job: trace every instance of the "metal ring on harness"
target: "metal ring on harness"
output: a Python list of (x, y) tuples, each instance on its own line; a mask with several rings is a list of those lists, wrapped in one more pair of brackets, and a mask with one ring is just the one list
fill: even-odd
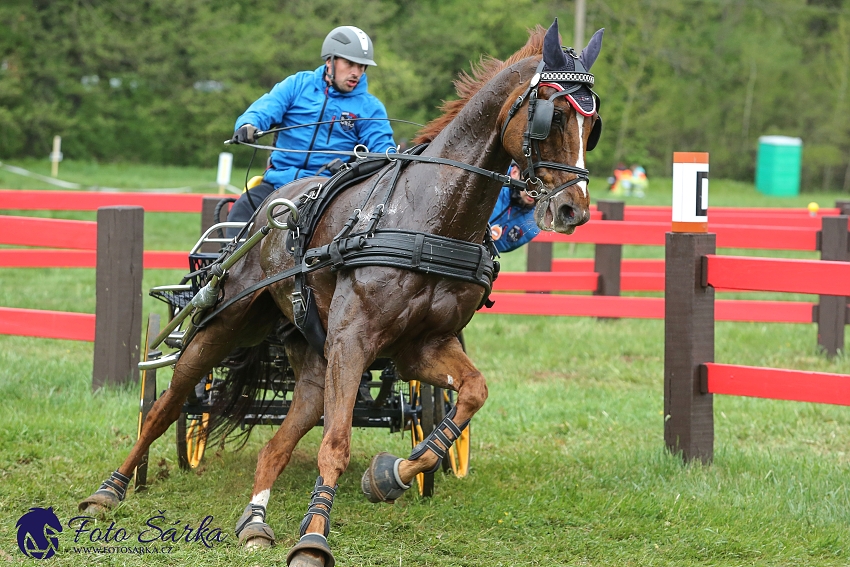
[(290, 217), (293, 222), (297, 221), (297, 207), (290, 200), (283, 198), (279, 198), (270, 202), (266, 209), (266, 213), (269, 224), (278, 229), (283, 230), (289, 230), (290, 227), (288, 223), (281, 223), (276, 220), (274, 213), (275, 206), (286, 206), (290, 211)]
[[(528, 187), (526, 190), (527, 194), (534, 199), (538, 199), (546, 194), (545, 188), (543, 182), (537, 177), (533, 177), (527, 180)], [(531, 186), (536, 186), (540, 188), (540, 190), (531, 189)]]
[(388, 147), (385, 152), (386, 158), (392, 163), (394, 163), (398, 161), (397, 157), (396, 159), (390, 157), (389, 154), (389, 150), (392, 149), (395, 151), (392, 153), (399, 153), (397, 148)]
[(362, 144), (358, 144), (353, 148), (353, 152), (356, 159), (365, 159), (366, 157), (367, 156), (362, 156), (358, 154), (358, 149), (362, 148), (363, 152), (368, 154), (370, 152), (369, 151), (368, 147)]

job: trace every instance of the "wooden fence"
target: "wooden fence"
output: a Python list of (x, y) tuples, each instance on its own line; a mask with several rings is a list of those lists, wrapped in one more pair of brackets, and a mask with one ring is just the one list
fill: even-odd
[[(666, 445), (671, 451), (680, 452), (685, 460), (696, 459), (708, 462), (713, 458), (714, 425), (713, 420), (713, 394), (739, 395), (778, 399), (850, 405), (850, 376), (782, 369), (752, 367), (714, 363), (715, 314), (715, 288), (742, 290), (816, 294), (835, 298), (842, 309), (850, 292), (850, 265), (848, 261), (848, 216), (824, 219), (824, 236), (828, 224), (843, 239), (836, 248), (842, 251), (842, 261), (785, 259), (721, 256), (715, 254), (718, 239), (715, 234), (694, 234), (668, 233), (666, 237), (665, 348), (664, 379), (664, 433)], [(842, 341), (845, 319), (833, 323), (841, 329)], [(821, 301), (821, 316), (825, 309)]]
[[(494, 286), (496, 305), (488, 312), (542, 315), (559, 315), (637, 318), (663, 318), (663, 299), (646, 297), (619, 297), (622, 291), (665, 291), (665, 260), (622, 260), (622, 245), (645, 245), (664, 246), (671, 216), (669, 207), (626, 207), (619, 201), (600, 201), (594, 214), (603, 217), (579, 228), (572, 236), (544, 232), (528, 245), (528, 273), (501, 273)], [(822, 260), (847, 261), (847, 229), (831, 222), (842, 212), (850, 214), (850, 202), (838, 202), (833, 209), (822, 209), (814, 217), (805, 209), (711, 209), (709, 229), (715, 233), (716, 245), (727, 248), (820, 251)], [(717, 320), (736, 321), (810, 323), (818, 323), (818, 343), (831, 357), (844, 347), (844, 322), (850, 319), (846, 298), (822, 295), (818, 304), (792, 301), (722, 300), (716, 302)], [(595, 258), (591, 260), (552, 260), (553, 242), (596, 244)], [(544, 297), (501, 293), (506, 291), (592, 291), (593, 297), (554, 295)]]
[(97, 222), (0, 215), (0, 245), (39, 247), (0, 249), (0, 267), (96, 268), (96, 310), (94, 314), (0, 307), (0, 334), (88, 341), (94, 341), (93, 388), (137, 380), (142, 314), (141, 282), (143, 269), (189, 269), (187, 251), (142, 251), (144, 211), (169, 212), (202, 212), (201, 231), (212, 224), (212, 213), (220, 198), (201, 195), (172, 195), (129, 193), (116, 194), (51, 191), (0, 191), (0, 201), (4, 210), (97, 210)]

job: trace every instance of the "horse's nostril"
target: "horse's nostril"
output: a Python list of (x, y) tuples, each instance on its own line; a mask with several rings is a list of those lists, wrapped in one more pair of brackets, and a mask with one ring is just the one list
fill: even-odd
[(574, 208), (570, 205), (565, 204), (558, 207), (558, 216), (561, 223), (567, 225), (571, 225), (576, 223), (576, 212)]

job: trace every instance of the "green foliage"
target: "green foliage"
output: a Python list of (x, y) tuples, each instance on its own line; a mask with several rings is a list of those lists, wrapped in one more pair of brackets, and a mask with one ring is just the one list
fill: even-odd
[[(182, 0), (153, 0), (121, 3), (66, 0), (28, 2), (13, 0), (0, 5), (0, 159), (47, 156), (53, 134), (63, 135), (65, 155), (76, 159), (171, 164), (211, 165), (232, 130), (234, 118), (259, 96), (292, 72), (318, 67), (321, 40), (334, 25), (357, 24), (373, 36), (379, 67), (369, 70), (371, 90), (385, 102), (391, 117), (423, 122), (438, 116), (440, 102), (454, 97), (452, 80), (484, 54), (504, 59), (525, 43), (528, 29), (559, 16), (564, 43), (571, 45), (574, 4), (568, 1), (480, 0), (473, 8), (464, 0), (363, 0), (353, 3), (330, 0), (279, 0), (261, 3)], [(587, 157), (594, 175), (605, 175), (616, 161), (641, 162), (651, 176), (670, 175), (672, 151), (710, 151), (713, 176), (746, 180), (753, 179), (757, 136), (771, 134), (799, 135), (804, 141), (804, 190), (850, 190), (850, 6), (846, 0), (714, 0), (611, 0), (588, 3), (586, 35), (603, 26), (606, 30), (602, 56), (594, 69), (606, 128), (598, 149)], [(416, 132), (413, 126), (395, 125), (398, 140), (408, 139)], [(248, 152), (237, 152), (238, 163), (247, 163)]]

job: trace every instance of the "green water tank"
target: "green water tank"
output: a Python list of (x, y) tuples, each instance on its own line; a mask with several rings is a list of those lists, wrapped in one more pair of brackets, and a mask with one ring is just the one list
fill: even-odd
[(761, 136), (759, 140), (756, 173), (756, 186), (759, 192), (767, 195), (778, 196), (799, 196), (801, 170), (802, 148), (802, 139), (784, 136)]

